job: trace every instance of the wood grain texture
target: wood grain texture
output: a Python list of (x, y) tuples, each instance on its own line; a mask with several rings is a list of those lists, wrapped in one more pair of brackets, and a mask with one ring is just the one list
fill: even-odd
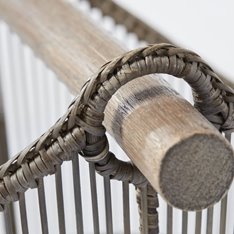
[[(173, 90), (158, 76), (145, 76), (129, 83), (119, 90), (112, 98), (105, 111), (105, 125), (109, 133), (112, 134), (134, 163), (151, 183), (154, 188), (172, 205), (185, 210), (200, 209), (212, 204), (220, 199), (229, 187), (233, 178), (233, 152), (231, 146), (207, 120)], [(74, 94), (78, 93), (85, 81), (105, 63), (113, 58), (122, 54), (125, 50), (91, 22), (83, 14), (72, 7), (60, 1), (32, 0), (0, 0), (0, 15), (47, 64), (70, 89)]]

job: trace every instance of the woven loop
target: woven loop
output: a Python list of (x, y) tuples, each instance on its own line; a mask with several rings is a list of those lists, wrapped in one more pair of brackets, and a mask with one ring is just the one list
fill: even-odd
[(60, 164), (65, 160), (69, 160), (78, 153), (96, 164), (96, 168), (101, 174), (110, 176), (111, 178), (130, 182), (139, 186), (144, 185), (146, 180), (141, 174), (132, 164), (120, 161), (113, 154), (109, 152), (108, 142), (105, 133), (105, 128), (102, 124), (104, 117), (104, 111), (107, 104), (114, 93), (122, 86), (135, 78), (154, 73), (166, 73), (184, 79), (191, 87), (193, 91), (195, 106), (203, 115), (221, 131), (232, 132), (234, 127), (233, 114), (233, 109), (234, 93), (232, 89), (225, 85), (213, 71), (198, 55), (193, 52), (186, 50), (167, 44), (155, 44), (146, 47), (131, 51), (114, 59), (103, 66), (98, 73), (86, 82), (82, 89), (80, 94), (73, 100), (66, 113), (45, 133), (21, 152), (4, 164), (0, 166), (0, 209), (8, 202), (18, 199), (18, 193), (37, 186), (37, 180), (42, 177), (55, 172), (56, 165)]
[(109, 152), (105, 159), (95, 164), (95, 168), (98, 173), (103, 176), (110, 176), (111, 180), (112, 179), (123, 181), (126, 181), (140, 187), (144, 186), (148, 183), (146, 179), (141, 173), (138, 169), (138, 168), (133, 165), (129, 162), (125, 162), (118, 159), (115, 156), (112, 152)]
[[(184, 79), (191, 87), (193, 91), (194, 105), (211, 123), (221, 131), (233, 131), (234, 124), (232, 103), (233, 93), (232, 89), (224, 85), (218, 77), (213, 71), (198, 55), (193, 52), (186, 50), (167, 44), (157, 44), (131, 51), (121, 57), (119, 57), (104, 65), (96, 76), (92, 77), (83, 87), (83, 91), (81, 98), (84, 107), (83, 112), (84, 119), (89, 126), (101, 126), (103, 120), (102, 115), (109, 100), (120, 87), (132, 80), (138, 77), (153, 73), (166, 73)], [(134, 175), (134, 171), (131, 164), (128, 164), (116, 159), (113, 153), (105, 154), (107, 158), (104, 164), (97, 164), (96, 168), (99, 173), (103, 175), (109, 175), (111, 178), (130, 182), (136, 185), (145, 185), (142, 181), (143, 175), (139, 176)], [(101, 136), (90, 131), (86, 143), (95, 146), (95, 142), (100, 142)], [(102, 151), (103, 145), (96, 149), (89, 146), (88, 152), (85, 148), (84, 152), (90, 159), (90, 155), (94, 156), (93, 152), (96, 151), (97, 155), (103, 155)]]
[[(84, 91), (80, 99), (85, 107), (83, 111), (83, 116), (90, 116), (86, 120), (87, 124), (94, 127), (100, 126), (104, 118), (99, 118), (103, 113), (108, 102), (112, 96), (121, 86), (134, 79), (148, 74), (157, 73), (166, 73), (184, 79), (191, 87), (193, 91), (195, 106), (201, 113), (221, 131), (233, 130), (233, 111), (230, 107), (230, 103), (234, 100), (234, 93), (232, 89), (224, 84), (208, 65), (196, 54), (193, 52), (186, 50), (167, 44), (157, 44), (128, 52), (123, 56), (117, 58), (103, 66), (97, 75), (88, 81), (86, 83), (83, 88)], [(97, 136), (97, 134), (93, 134), (90, 130), (90, 134)], [(88, 90), (88, 93), (84, 92)]]

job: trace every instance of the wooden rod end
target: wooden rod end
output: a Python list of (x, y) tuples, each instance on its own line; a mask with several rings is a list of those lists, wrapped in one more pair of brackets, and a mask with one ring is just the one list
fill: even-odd
[(200, 210), (214, 204), (222, 198), (229, 188), (233, 180), (234, 168), (234, 160), (232, 147), (230, 145), (221, 135), (210, 133), (202, 134), (198, 133), (191, 136), (186, 139), (184, 139), (169, 149), (161, 163), (160, 177), (159, 179), (160, 193), (171, 205), (184, 210)]
[[(229, 188), (232, 182), (234, 174), (234, 153), (231, 145), (211, 123), (195, 109), (192, 105), (182, 98), (167, 85), (157, 84), (157, 80), (151, 80), (143, 77), (136, 80), (129, 83), (119, 91), (125, 91), (128, 88), (132, 93), (128, 92), (128, 96), (119, 103), (115, 102), (118, 106), (114, 123), (113, 133), (123, 138), (116, 137), (119, 143), (134, 163), (149, 181), (154, 189), (169, 203), (173, 206), (185, 210), (200, 210), (209, 206), (217, 202), (222, 198)], [(134, 126), (136, 126), (142, 131), (136, 132)], [(113, 110), (109, 107), (107, 114)], [(116, 96), (120, 97), (120, 92)], [(140, 86), (141, 91), (137, 90)]]

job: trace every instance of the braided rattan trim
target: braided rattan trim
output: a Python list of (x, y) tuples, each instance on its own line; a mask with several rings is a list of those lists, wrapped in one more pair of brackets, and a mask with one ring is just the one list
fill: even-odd
[(233, 103), (234, 99), (233, 90), (224, 84), (207, 64), (196, 53), (167, 44), (156, 44), (131, 51), (114, 59), (102, 67), (99, 72), (86, 82), (82, 89), (80, 94), (74, 100), (69, 107), (65, 115), (57, 121), (55, 125), (39, 138), (25, 149), (0, 167), (0, 203), (3, 209), (5, 204), (18, 199), (18, 193), (37, 186), (37, 180), (42, 177), (55, 172), (55, 166), (62, 163), (65, 160), (69, 160), (79, 153), (86, 157), (87, 161), (95, 162), (97, 170), (104, 175), (108, 175), (112, 178), (130, 182), (139, 186), (147, 184), (146, 180), (137, 169), (132, 164), (118, 160), (113, 154), (109, 152), (108, 143), (105, 133), (105, 129), (102, 124), (104, 117), (104, 111), (107, 104), (111, 97), (120, 87), (133, 79), (147, 74), (156, 73), (166, 73), (178, 77), (184, 78), (189, 83), (193, 90), (195, 106), (203, 115), (221, 131), (229, 132), (233, 131)]
[[(159, 224), (157, 208), (159, 207), (159, 203), (157, 194), (153, 188), (149, 183), (146, 188), (137, 188), (136, 191), (137, 191), (136, 196), (137, 197), (138, 209), (140, 217), (140, 232), (141, 234), (148, 233), (143, 230), (145, 229), (143, 228), (148, 228), (148, 232), (150, 234), (155, 233), (153, 234), (158, 234), (159, 232)], [(143, 213), (143, 201), (142, 196), (143, 190), (145, 190), (147, 198), (147, 207), (146, 214)], [(147, 216), (148, 225), (145, 226), (143, 222), (144, 219), (143, 216), (146, 215)]]

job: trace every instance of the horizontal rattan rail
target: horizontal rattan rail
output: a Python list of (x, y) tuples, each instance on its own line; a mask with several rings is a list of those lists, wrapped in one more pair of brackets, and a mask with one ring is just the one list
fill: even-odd
[[(232, 100), (229, 96), (233, 91), (224, 85), (210, 68), (196, 54), (168, 45), (159, 45), (151, 46), (122, 55), (124, 50), (108, 36), (91, 23), (84, 15), (61, 1), (31, 0), (0, 0), (0, 15), (32, 48), (65, 83), (73, 93), (78, 93), (88, 77), (93, 76), (82, 90), (82, 94), (72, 104), (64, 117), (56, 124), (54, 128), (1, 168), (0, 175), (3, 180), (1, 186), (7, 185), (7, 190), (13, 189), (11, 179), (16, 178), (21, 169), (28, 171), (28, 165), (23, 164), (25, 168), (20, 168), (22, 162), (29, 160), (47, 154), (43, 151), (39, 151), (43, 145), (50, 155), (59, 148), (58, 143), (64, 152), (73, 147), (79, 147), (75, 150), (84, 150), (84, 154), (89, 156), (90, 148), (99, 146), (98, 137), (103, 136), (104, 129), (101, 124), (103, 117), (102, 112), (105, 108), (105, 126), (152, 185), (167, 201), (173, 205), (186, 210), (200, 209), (212, 204), (220, 199), (229, 187), (233, 177), (233, 151), (229, 144), (221, 135), (218, 130), (223, 131), (232, 130)], [(195, 100), (196, 106), (218, 129), (213, 126), (194, 108), (157, 76), (144, 76), (150, 73), (167, 73), (183, 78), (190, 84), (197, 95)], [(79, 103), (88, 104), (93, 108), (85, 110), (85, 120), (76, 120), (75, 116), (81, 114), (83, 110)], [(107, 148), (96, 149), (99, 160), (105, 158)], [(74, 138), (79, 142), (70, 146), (64, 143), (67, 138)], [(120, 86), (139, 76), (143, 76), (127, 84), (112, 96)], [(83, 142), (84, 129), (88, 132), (86, 142)], [(73, 124), (77, 121), (80, 128), (72, 130)], [(116, 56), (120, 56), (110, 63), (106, 63)], [(61, 159), (70, 159), (69, 154)], [(123, 83), (117, 83), (119, 79), (123, 79)], [(90, 98), (94, 98), (95, 102), (90, 102)], [(35, 185), (32, 178), (31, 187)], [(17, 198), (12, 195), (9, 200)], [(105, 143), (105, 138), (100, 140)], [(108, 105), (105, 103), (110, 99)], [(87, 127), (85, 121), (89, 123)]]

